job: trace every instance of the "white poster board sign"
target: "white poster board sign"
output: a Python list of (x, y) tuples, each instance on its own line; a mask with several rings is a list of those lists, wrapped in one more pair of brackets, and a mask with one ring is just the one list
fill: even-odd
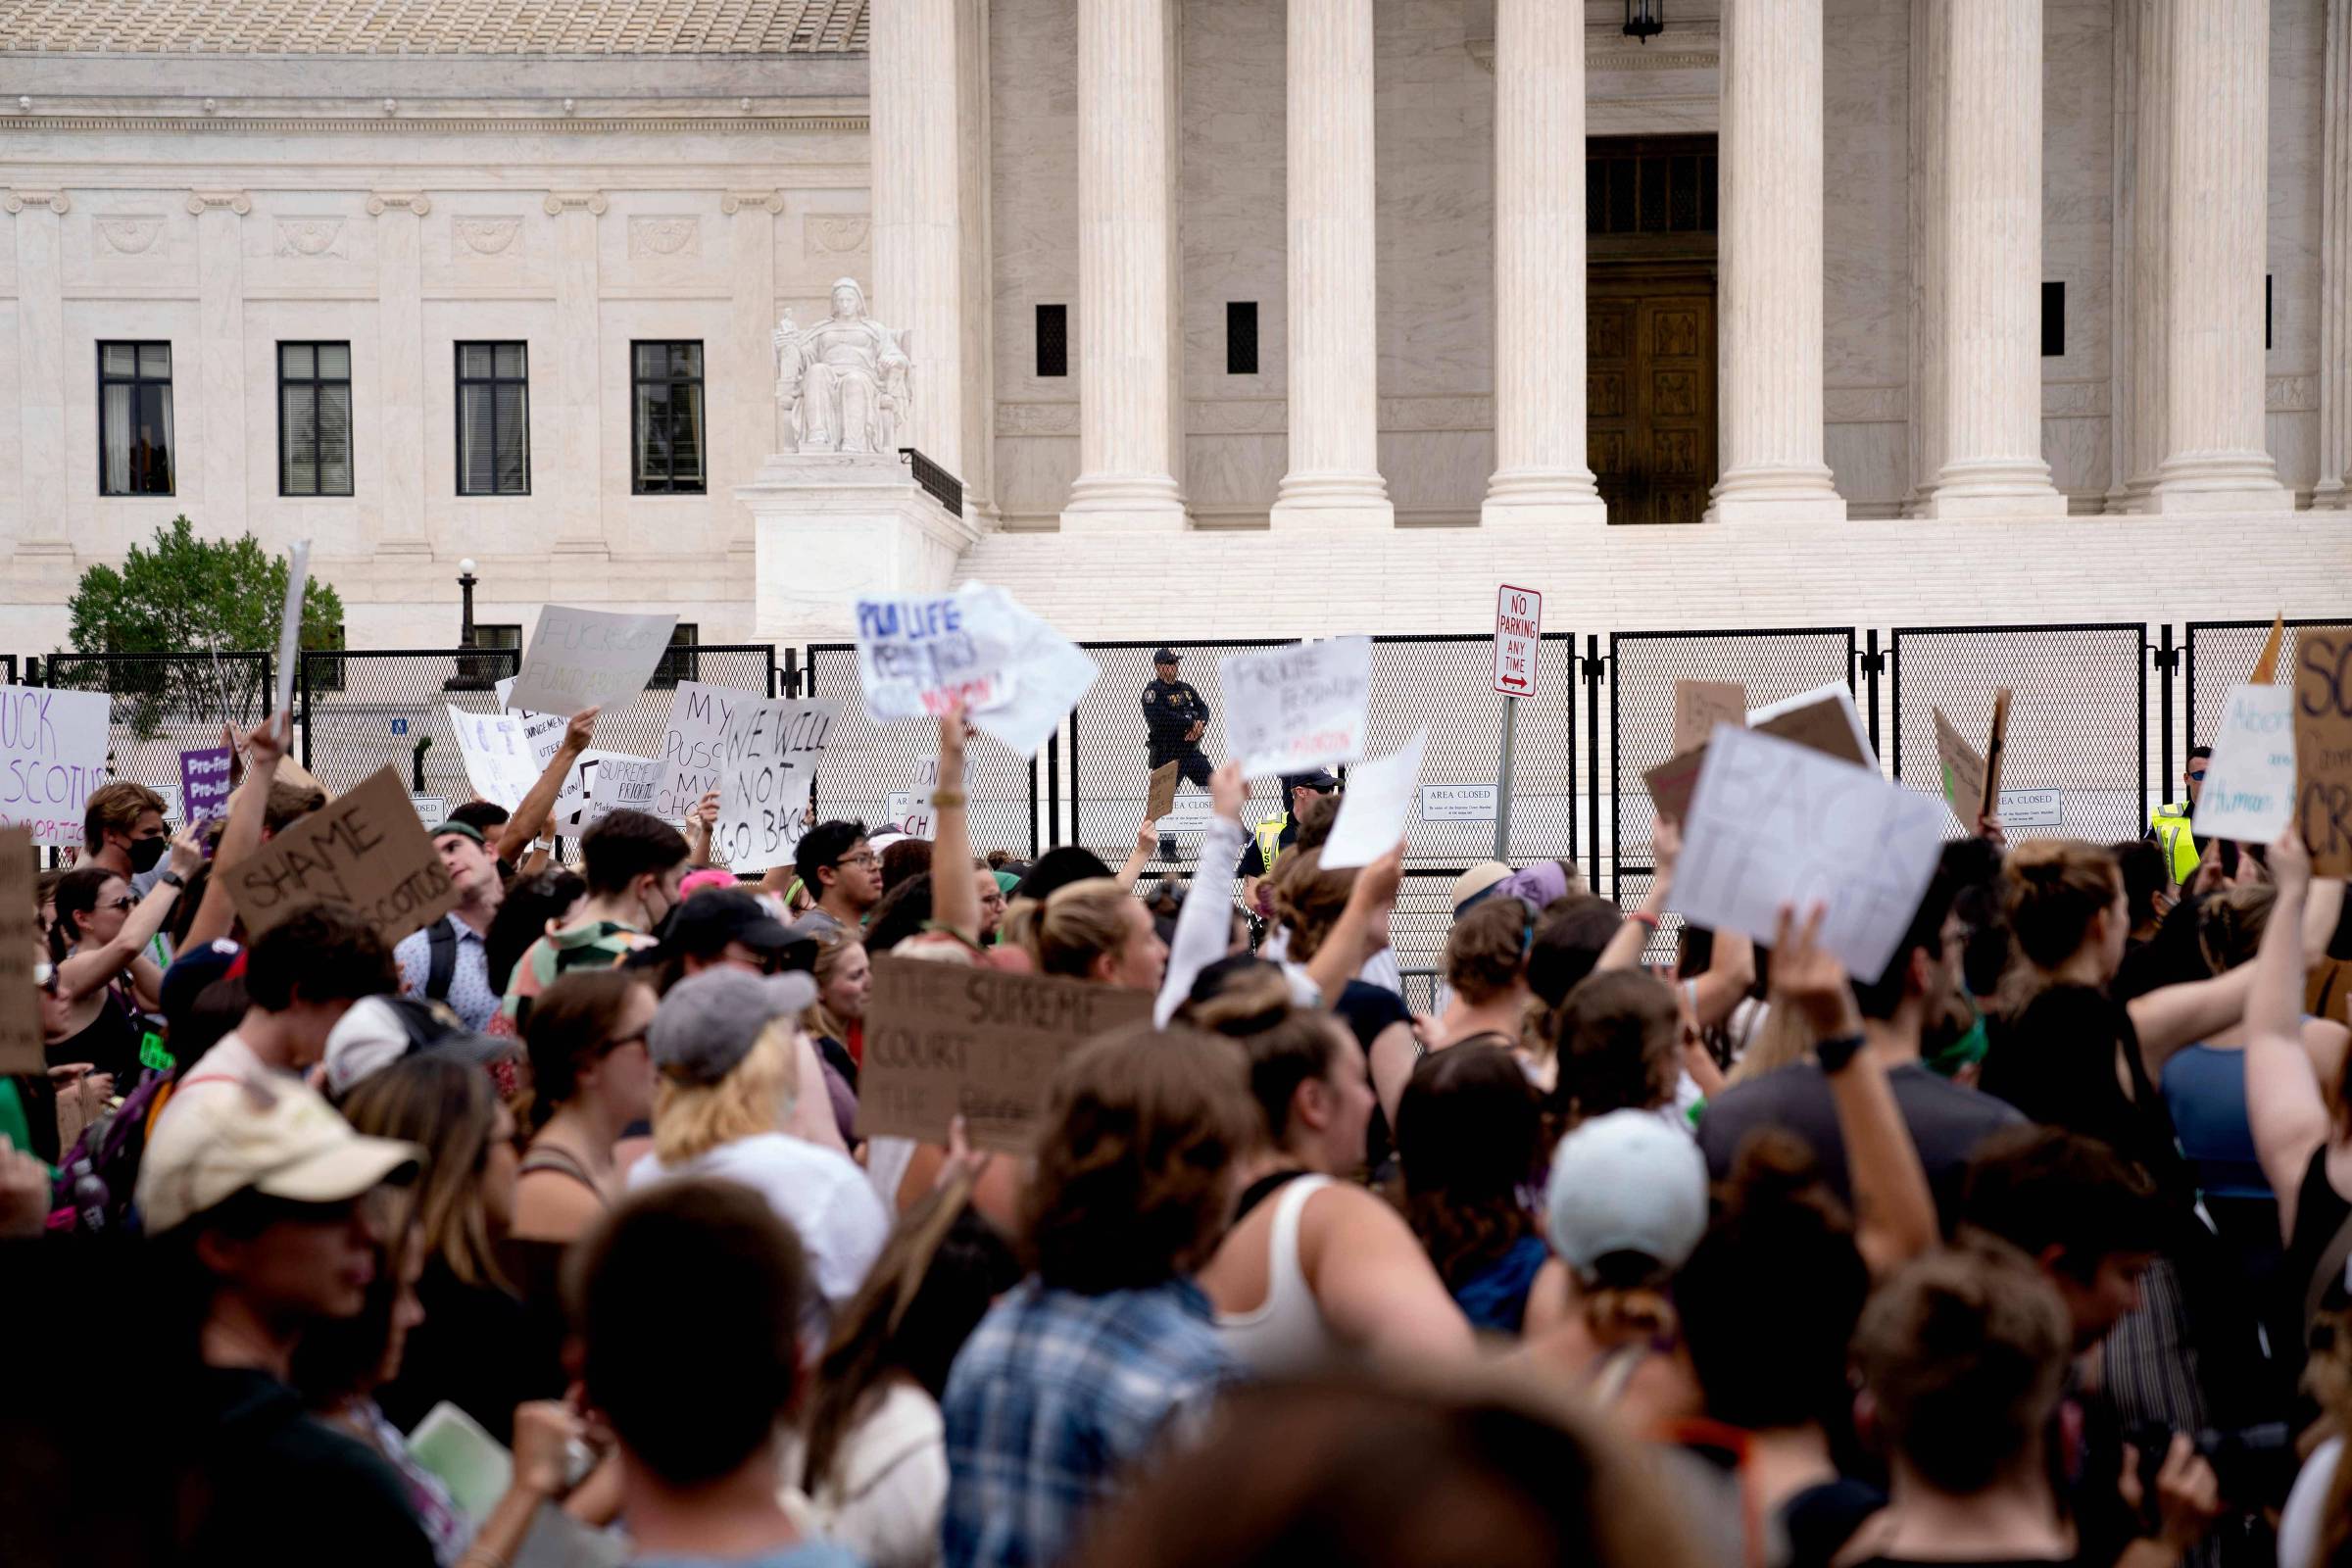
[(1891, 784), (1874, 771), (1761, 732), (1718, 725), (1713, 734), (1683, 829), (1684, 847), (1673, 884), (1670, 909), (1698, 924), (1771, 942), (1784, 905), (1802, 916), (1816, 902), (1827, 906), (1821, 941), (1861, 983), (1881, 977), (1937, 864), (1948, 811), (1942, 798)]
[(1494, 784), (1449, 784), (1420, 786), (1420, 815), (1423, 822), (1460, 822), (1493, 821), (1496, 817), (1498, 795)]
[(446, 798), (413, 793), (410, 798), (412, 806), (417, 813), (421, 825), (429, 830), (449, 819), (449, 803)]
[(292, 697), (299, 661), (302, 612), (307, 589), (311, 540), (296, 540), (289, 548), (287, 592), (281, 611), (281, 626), (278, 644), (273, 715), (289, 715), (281, 726), (280, 735), (290, 735)]
[(1537, 690), (1541, 642), (1542, 593), (1505, 584), (1497, 588), (1493, 686), (1494, 691), (1511, 697), (1531, 696)]
[(634, 696), (644, 689), (667, 649), (678, 620), (676, 613), (625, 613), (545, 605), (508, 701), (526, 710), (567, 716), (590, 707), (606, 706)]
[(1020, 757), (1031, 757), (1102, 673), (1094, 660), (1001, 589), (969, 582), (953, 594), (920, 598), (858, 601), (855, 608), (860, 686), (867, 716), (878, 725), (899, 719), (934, 717), (960, 702), (973, 724)]
[(835, 702), (786, 699), (740, 703), (734, 706), (721, 738), (720, 811), (714, 834), (714, 855), (737, 872), (759, 871), (789, 863), (806, 829), (804, 814), (812, 797), (813, 777), (841, 705)]
[(585, 756), (582, 764), (588, 772), (588, 797), (580, 817), (580, 827), (585, 830), (617, 808), (652, 812), (665, 764), (658, 760), (609, 753), (596, 755), (596, 764), (590, 769)]
[(2238, 684), (2229, 687), (2223, 714), (2211, 737), (2213, 751), (2193, 817), (2193, 835), (2201, 842), (2211, 837), (2265, 845), (2279, 836), (2294, 817), (2296, 798), (2296, 748), (2291, 686), (2282, 684)]
[(112, 701), (108, 694), (0, 685), (0, 827), (29, 826), (36, 846), (80, 848), (83, 843), (83, 815), (89, 794), (108, 780), (109, 730)]
[(1223, 720), (1230, 755), (1241, 761), (1246, 777), (1254, 778), (1306, 771), (1362, 759), (1367, 738), (1372, 654), (1369, 637), (1354, 636), (1227, 656), (1217, 662)]
[(1179, 796), (1173, 808), (1165, 815), (1155, 820), (1155, 828), (1162, 835), (1177, 832), (1202, 832), (1208, 828), (1214, 817), (1213, 806), (1208, 796), (1199, 793)]
[(543, 769), (533, 759), (520, 717), (514, 714), (471, 712), (452, 705), (447, 708), (451, 725), (457, 737), (466, 775), (478, 797), (514, 811)]
[(721, 737), (736, 704), (762, 700), (755, 692), (683, 680), (677, 684), (657, 759), (664, 764), (663, 775), (656, 790), (654, 805), (645, 808), (667, 820), (679, 820), (693, 810), (704, 795), (719, 786)]
[(1428, 732), (1424, 727), (1395, 754), (1351, 767), (1338, 815), (1324, 847), (1320, 864), (1328, 870), (1366, 865), (1395, 847), (1403, 837), (1412, 808), (1427, 748)]

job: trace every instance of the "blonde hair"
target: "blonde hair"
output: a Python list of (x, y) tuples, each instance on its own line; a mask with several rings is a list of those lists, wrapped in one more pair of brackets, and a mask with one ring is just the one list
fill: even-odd
[(1801, 1061), (1819, 1042), (1818, 1036), (1792, 1007), (1769, 1006), (1754, 1038), (1726, 1075), (1726, 1087), (1734, 1087)]
[(790, 1017), (770, 1021), (745, 1057), (714, 1084), (695, 1084), (664, 1077), (659, 1085), (654, 1121), (654, 1152), (663, 1165), (678, 1165), (725, 1144), (782, 1129), (799, 1098), (798, 1026)]
[(1113, 878), (1095, 877), (1068, 884), (1046, 899), (1031, 934), (1039, 968), (1044, 974), (1089, 979), (1097, 957), (1118, 955), (1133, 932), (1124, 907), (1133, 901), (1131, 893)]

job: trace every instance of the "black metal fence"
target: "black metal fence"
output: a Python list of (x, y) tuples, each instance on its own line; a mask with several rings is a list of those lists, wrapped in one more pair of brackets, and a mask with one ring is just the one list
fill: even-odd
[(447, 711), (497, 712), (494, 683), (518, 673), (520, 651), (508, 650), (398, 650), (304, 654), (296, 693), (297, 759), (331, 791), (348, 790), (389, 763), (399, 771), (413, 794), (452, 806), (474, 797)]
[[(2188, 745), (2209, 744), (2226, 703), (2229, 686), (2249, 679), (2274, 621), (2243, 620), (2188, 623), (2185, 627), (2183, 696), (2186, 729), (2182, 760)], [(2287, 620), (2277, 669), (2281, 680), (2292, 680), (2298, 627), (2352, 624), (2352, 613), (2341, 617)], [(2164, 800), (2180, 800), (2185, 783), (2176, 772), (2168, 733), (2161, 772), (2154, 787)]]
[(265, 653), (172, 655), (57, 653), (41, 661), (41, 681), (50, 688), (106, 693), (111, 697), (109, 767), (114, 776), (145, 784), (175, 804), (180, 783), (179, 753), (220, 745), (224, 724), (240, 735), (273, 710), (273, 657)]

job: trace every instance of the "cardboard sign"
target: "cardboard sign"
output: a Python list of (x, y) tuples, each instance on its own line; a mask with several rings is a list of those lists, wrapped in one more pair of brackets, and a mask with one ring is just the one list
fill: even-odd
[(183, 822), (210, 820), (225, 816), (232, 788), (233, 754), (225, 746), (179, 753), (180, 796)]
[(40, 1074), (47, 1067), (42, 1018), (34, 977), (35, 946), (39, 941), (34, 842), (31, 830), (22, 825), (0, 828), (0, 1075)]
[(2210, 740), (2213, 750), (2193, 816), (2192, 835), (2201, 842), (2211, 837), (2266, 845), (2280, 835), (2293, 819), (2296, 795), (2296, 760), (2293, 690), (2278, 684), (2243, 684), (2229, 688), (2223, 712)]
[(1672, 755), (1684, 755), (1703, 746), (1717, 723), (1745, 726), (1748, 704), (1746, 690), (1742, 683), (1677, 679), (1676, 683)]
[(1324, 846), (1320, 863), (1327, 870), (1367, 865), (1395, 847), (1404, 836), (1425, 757), (1429, 731), (1424, 727), (1393, 756), (1360, 763), (1350, 769), (1339, 812)]
[(2293, 673), (2293, 738), (2296, 761), (2296, 812), (2318, 876), (2352, 876), (2352, 626), (2299, 628)]
[(1542, 593), (1505, 584), (1498, 587), (1494, 657), (1493, 690), (1509, 697), (1532, 696), (1538, 685), (1541, 643)]
[(250, 934), (257, 937), (304, 909), (322, 905), (343, 908), (368, 922), (387, 946), (431, 923), (460, 903), (460, 891), (444, 869), (398, 771), (388, 764), (354, 788), (283, 830), (227, 872), (230, 899)]
[(1661, 819), (1680, 822), (1686, 818), (1704, 763), (1706, 747), (1702, 745), (1669, 760), (1644, 773), (1644, 783), (1651, 796), (1656, 816)]
[(2021, 788), (2002, 790), (1997, 799), (1997, 812), (2005, 831), (2022, 828), (2062, 828), (2065, 824), (2065, 791), (2053, 788)]
[(1431, 785), (1420, 787), (1420, 817), (1423, 822), (1458, 822), (1494, 821), (1497, 808), (1497, 790), (1494, 784)]
[(278, 643), (273, 714), (283, 715), (279, 736), (290, 736), (292, 701), (300, 655), (301, 623), (308, 583), (308, 564), (312, 541), (305, 539), (293, 542), (289, 549), (287, 590), (281, 610), (281, 629)]
[(1841, 683), (1835, 683), (1748, 712), (1747, 727), (1804, 746), (1831, 757), (1875, 770), (1879, 765), (1849, 688)]
[(448, 711), (468, 780), (479, 798), (514, 811), (539, 775), (542, 766), (534, 760), (521, 718), (512, 713), (476, 713), (449, 705)]
[(2012, 697), (2011, 689), (2002, 686), (1995, 693), (1990, 737), (1985, 755), (1986, 772), (1981, 809), (1989, 813), (1999, 797), (2006, 751), (2006, 740)]
[(963, 1114), (974, 1147), (1011, 1153), (1027, 1153), (1045, 1108), (1049, 1082), (1064, 1057), (1098, 1034), (1149, 1020), (1154, 1001), (1150, 993), (1073, 981), (877, 956), (865, 1030), (857, 1127), (860, 1137), (901, 1136), (944, 1144), (952, 1117)]
[(1864, 984), (1879, 979), (1936, 869), (1943, 838), (1943, 815), (1929, 796), (1887, 782), (1877, 773), (1771, 735), (1720, 726), (1706, 747), (1706, 760), (1684, 826), (1684, 847), (1672, 889), (1671, 909), (1699, 924), (1772, 942), (1779, 909), (1790, 906), (1800, 917), (1817, 902), (1827, 906), (1821, 941)]
[(2283, 613), (2279, 613), (2275, 619), (2249, 679), (2250, 684), (2274, 684), (2277, 680), (2277, 668), (2283, 647), (2284, 630)]
[(1166, 816), (1173, 810), (1180, 780), (1178, 760), (1171, 760), (1151, 771), (1146, 813), (1155, 821)]
[(651, 812), (667, 820), (681, 819), (694, 809), (705, 794), (719, 787), (721, 745), (724, 728), (737, 703), (762, 700), (755, 692), (683, 680), (677, 684), (657, 758), (665, 766), (657, 787)]
[(1963, 828), (1972, 835), (1978, 832), (1987, 786), (1987, 763), (1936, 707), (1931, 707), (1938, 760), (1941, 792)]
[(568, 716), (590, 707), (606, 706), (638, 695), (645, 687), (669, 646), (678, 618), (675, 613), (622, 613), (546, 605), (507, 701), (526, 710)]
[(1229, 754), (1241, 760), (1246, 777), (1254, 778), (1306, 771), (1362, 759), (1367, 735), (1372, 658), (1370, 638), (1350, 635), (1322, 642), (1227, 656), (1217, 662)]
[(108, 694), (0, 685), (0, 826), (29, 826), (35, 845), (79, 848), (83, 845), (83, 813), (89, 794), (107, 781), (112, 700)]
[(721, 737), (720, 814), (714, 832), (714, 856), (738, 872), (758, 871), (789, 863), (806, 829), (804, 814), (812, 798), (813, 775), (841, 708), (837, 702), (787, 700), (740, 703), (733, 708)]

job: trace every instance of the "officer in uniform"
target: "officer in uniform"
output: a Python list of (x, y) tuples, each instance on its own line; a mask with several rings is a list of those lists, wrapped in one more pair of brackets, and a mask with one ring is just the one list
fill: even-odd
[(2192, 820), (2211, 754), (2210, 747), (2199, 745), (2190, 749), (2184, 780), (2188, 798), (2185, 803), (2166, 803), (2155, 808), (2145, 838), (2157, 843), (2165, 854), (2168, 868), (2175, 885), (2185, 885), (2197, 872), (2203, 854), (2192, 835)]
[(1205, 791), (1212, 769), (1200, 745), (1211, 712), (1195, 687), (1178, 678), (1180, 656), (1163, 646), (1154, 652), (1155, 678), (1143, 689), (1141, 707), (1148, 733), (1148, 768), (1155, 770), (1172, 760), (1177, 763), (1180, 776)]
[(1284, 853), (1295, 844), (1298, 834), (1298, 817), (1309, 801), (1340, 791), (1341, 781), (1326, 769), (1281, 777), (1285, 809), (1265, 819), (1255, 830), (1237, 870), (1243, 880), (1246, 907), (1256, 909), (1258, 883), (1270, 873)]

